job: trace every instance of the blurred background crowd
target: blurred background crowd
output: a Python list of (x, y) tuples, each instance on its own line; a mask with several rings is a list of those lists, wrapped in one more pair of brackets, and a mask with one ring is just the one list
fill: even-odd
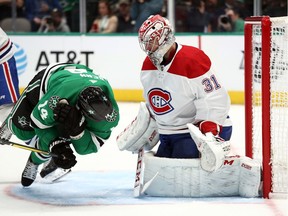
[[(222, 32), (244, 32), (244, 18), (254, 15), (256, 1), (250, 0), (146, 0), (0, 0), (0, 25), (5, 31), (26, 32), (80, 32), (81, 28), (80, 15), (80, 1), (85, 1), (85, 27), (84, 32), (91, 33), (130, 33), (137, 32), (141, 23), (145, 20), (152, 14), (160, 14), (167, 17), (168, 9), (168, 4), (173, 3), (174, 15), (174, 24), (176, 32), (192, 32), (199, 33)], [(257, 0), (261, 2), (261, 15), (267, 15), (272, 17), (283, 16), (287, 16), (287, 0)]]

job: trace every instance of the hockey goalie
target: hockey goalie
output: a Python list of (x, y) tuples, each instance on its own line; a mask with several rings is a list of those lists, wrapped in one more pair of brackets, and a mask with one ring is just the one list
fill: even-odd
[(228, 155), (230, 146), (229, 142), (222, 139), (216, 139), (211, 136), (202, 134), (198, 126), (191, 124), (187, 124), (187, 128), (192, 139), (195, 143), (200, 153), (200, 158), (178, 158), (160, 157), (152, 150), (159, 142), (158, 125), (151, 115), (145, 103), (141, 102), (138, 114), (128, 127), (117, 136), (117, 143), (120, 150), (125, 150), (133, 152), (138, 152), (138, 157), (134, 191), (134, 196), (147, 195), (151, 196), (178, 197), (209, 197), (230, 196), (257, 197), (261, 195), (261, 167), (259, 162), (244, 156), (234, 155)]
[[(194, 197), (223, 196), (232, 196), (239, 195), (245, 197), (257, 197), (260, 184), (260, 163), (245, 157), (236, 156), (228, 157), (230, 150), (230, 139), (232, 132), (232, 126), (229, 115), (230, 99), (226, 90), (214, 71), (211, 59), (201, 50), (196, 47), (181, 44), (176, 41), (172, 27), (167, 19), (159, 15), (152, 15), (139, 27), (138, 38), (140, 47), (147, 55), (143, 62), (140, 75), (145, 102), (141, 103), (138, 114), (134, 121), (118, 136), (117, 141), (120, 150), (126, 150), (138, 153), (138, 159), (134, 190), (136, 196), (145, 193), (152, 196)], [(144, 149), (150, 150), (160, 141), (156, 152), (144, 153)], [(144, 167), (144, 175), (142, 171)]]

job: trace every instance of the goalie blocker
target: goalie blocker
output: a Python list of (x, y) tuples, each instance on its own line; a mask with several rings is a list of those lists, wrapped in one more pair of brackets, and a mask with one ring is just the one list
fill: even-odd
[[(145, 194), (151, 196), (174, 197), (217, 197), (230, 196), (253, 197), (257, 197), (261, 195), (261, 169), (260, 162), (256, 161), (244, 156), (233, 156), (225, 157), (223, 164), (217, 171), (212, 172), (208, 172), (202, 169), (200, 165), (200, 159), (174, 159), (155, 157), (153, 152), (149, 152), (144, 155), (144, 185), (149, 182), (149, 187), (145, 190)], [(150, 181), (153, 177), (153, 181)]]

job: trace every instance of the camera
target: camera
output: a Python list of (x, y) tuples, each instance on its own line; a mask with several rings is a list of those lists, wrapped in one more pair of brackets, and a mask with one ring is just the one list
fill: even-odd
[(53, 22), (52, 18), (50, 17), (46, 17), (46, 23), (48, 24), (52, 24)]
[(221, 24), (228, 24), (230, 22), (230, 18), (226, 15), (221, 15), (219, 18)]

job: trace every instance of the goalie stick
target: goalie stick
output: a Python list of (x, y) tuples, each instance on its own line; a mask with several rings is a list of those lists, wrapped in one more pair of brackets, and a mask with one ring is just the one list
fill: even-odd
[(3, 145), (8, 145), (19, 148), (30, 151), (39, 153), (44, 154), (50, 155), (54, 157), (58, 157), (58, 155), (54, 154), (51, 152), (49, 152), (39, 149), (25, 145), (20, 144), (18, 143), (12, 142), (8, 140), (1, 139), (0, 142)]
[(150, 186), (154, 180), (157, 176), (159, 172), (158, 172), (148, 181), (143, 185), (143, 161), (144, 151), (144, 147), (142, 147), (138, 152), (137, 164), (136, 171), (134, 187), (134, 197), (139, 197), (145, 193), (145, 192)]
[(134, 197), (138, 197), (141, 196), (142, 185), (143, 177), (142, 173), (143, 159), (144, 151), (144, 147), (143, 147), (138, 150), (137, 164), (136, 169), (135, 181), (134, 186)]

